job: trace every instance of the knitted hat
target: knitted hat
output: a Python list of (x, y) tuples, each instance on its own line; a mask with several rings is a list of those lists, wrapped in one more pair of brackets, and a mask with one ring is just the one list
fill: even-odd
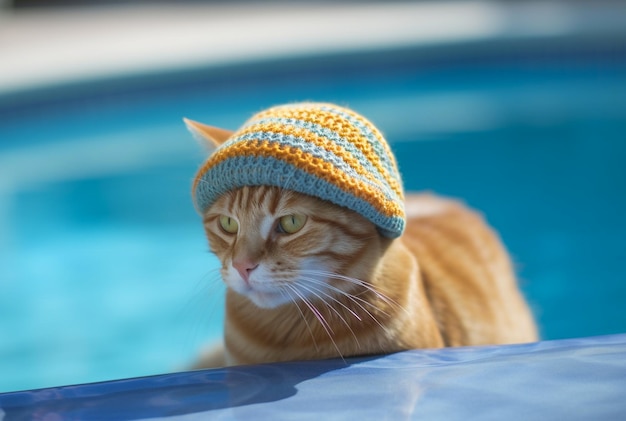
[(376, 225), (382, 235), (392, 238), (400, 236), (405, 227), (404, 199), (401, 180), (393, 154), (383, 136), (368, 120), (352, 111), (332, 104), (314, 103), (301, 103), (274, 107), (255, 115), (223, 144), (214, 151), (197, 173), (193, 187), (194, 201), (198, 210), (203, 213), (225, 192), (245, 186), (267, 185), (281, 187), (319, 198), (350, 209), (360, 214)]

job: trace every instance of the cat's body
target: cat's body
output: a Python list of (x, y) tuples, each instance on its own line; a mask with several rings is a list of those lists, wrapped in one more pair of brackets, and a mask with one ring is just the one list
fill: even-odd
[[(525, 342), (536, 340), (537, 334), (529, 311), (517, 287), (509, 259), (498, 238), (479, 216), (459, 203), (431, 195), (407, 195), (407, 226), (404, 236), (392, 240), (380, 236), (372, 224), (352, 212), (314, 198), (271, 187), (246, 187), (220, 198), (207, 214), (205, 225), (213, 250), (224, 263), (224, 279), (241, 278), (232, 266), (232, 259), (243, 255), (255, 262), (260, 262), (264, 271), (275, 280), (282, 278), (281, 271), (290, 273), (300, 269), (300, 259), (293, 257), (294, 253), (305, 259), (318, 258), (318, 267), (362, 282), (316, 276), (296, 292), (287, 288), (283, 291), (285, 302), (273, 308), (263, 308), (253, 302), (244, 290), (228, 289), (226, 301), (225, 355), (214, 354), (199, 366), (229, 365), (387, 353), (406, 349)], [(262, 231), (268, 229), (265, 220), (274, 221), (283, 213), (308, 212), (310, 230), (273, 239)], [(229, 211), (247, 233), (231, 241), (217, 226), (215, 216)], [(334, 283), (332, 289), (321, 286), (320, 281)]]
[(194, 199), (203, 219), (211, 249), (222, 262), (221, 275), (227, 286), (224, 347), (195, 365), (201, 367), (378, 354), (416, 348), (530, 342), (538, 338), (530, 311), (518, 289), (508, 254), (495, 234), (478, 214), (455, 201), (428, 194), (404, 194), (394, 158), (384, 138), (369, 121), (349, 110), (329, 104), (304, 104), (277, 107), (258, 114), (235, 133), (188, 121), (188, 126), (197, 135), (219, 147), (201, 168), (194, 184)]

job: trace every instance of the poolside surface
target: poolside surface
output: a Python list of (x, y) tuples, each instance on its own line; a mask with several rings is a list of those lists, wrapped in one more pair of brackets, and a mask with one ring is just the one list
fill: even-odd
[(275, 420), (279, 419), (372, 420), (390, 419), (395, 420), (527, 420), (531, 419), (588, 420), (623, 420), (626, 414), (623, 392), (626, 388), (626, 334), (508, 346), (456, 348), (410, 351), (384, 356), (330, 361), (288, 363), (198, 371), (78, 386), (70, 386), (4, 394), (0, 394), (0, 420), (62, 419), (103, 420), (168, 419), (172, 420), (225, 419)]

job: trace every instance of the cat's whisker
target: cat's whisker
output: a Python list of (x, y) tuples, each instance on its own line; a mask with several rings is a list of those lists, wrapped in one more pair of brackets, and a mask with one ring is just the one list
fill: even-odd
[(307, 269), (302, 269), (301, 273), (321, 276), (323, 277), (341, 280), (357, 285), (362, 286), (377, 295), (379, 298), (387, 300), (392, 301), (389, 297), (377, 290), (373, 285), (368, 282), (355, 278), (328, 271), (317, 270)]
[(348, 322), (334, 306), (329, 303), (322, 297), (318, 293), (318, 292), (343, 307), (349, 312), (356, 318), (360, 321), (362, 320), (357, 314), (338, 300), (330, 295), (324, 292), (323, 290), (312, 285), (304, 285), (300, 282), (299, 287), (304, 289), (308, 291), (312, 294), (319, 298), (324, 304), (336, 314), (348, 329), (352, 335), (358, 347), (360, 348), (360, 344), (357, 337), (355, 333)]
[(333, 337), (333, 332), (331, 327), (321, 313), (303, 294), (299, 292), (295, 286), (290, 284), (286, 284), (287, 287), (298, 296), (298, 297), (311, 311), (320, 323), (322, 327), (328, 336), (330, 340), (341, 359), (345, 362), (343, 355), (335, 341)]
[(333, 278), (345, 281), (364, 288), (368, 291), (372, 292), (378, 298), (384, 302), (388, 305), (395, 307), (409, 314), (408, 310), (406, 310), (403, 306), (370, 283), (356, 278), (347, 277), (339, 274), (334, 274), (329, 272), (327, 275), (329, 278)]
[[(373, 285), (369, 282), (339, 274), (332, 272), (317, 270), (301, 270), (302, 274), (325, 277), (328, 278), (341, 280), (362, 287), (376, 295), (381, 300), (387, 304), (393, 306), (402, 310), (408, 314), (411, 314), (404, 307), (388, 296), (380, 291)], [(356, 297), (354, 294), (352, 296)]]
[(302, 300), (309, 309), (314, 315), (331, 338), (334, 333), (331, 326), (320, 311), (314, 306), (312, 302), (305, 297), (302, 293), (298, 291), (296, 287), (292, 285), (287, 285), (292, 292), (297, 295), (300, 300)]
[[(313, 278), (304, 277), (300, 277), (299, 279), (313, 284), (328, 288), (345, 296), (349, 298), (350, 294), (343, 291), (333, 286)], [(353, 315), (357, 320), (362, 321), (361, 317), (351, 309), (343, 303), (330, 295), (326, 293), (320, 288), (315, 288), (315, 290), (323, 294), (337, 303)], [(312, 287), (311, 285), (308, 286)]]
[(293, 297), (290, 292), (288, 285), (282, 285), (280, 289), (281, 293), (287, 296), (297, 309), (309, 332), (315, 348), (317, 352), (319, 352), (319, 348), (316, 340), (312, 330), (308, 321), (298, 303)]
[[(374, 308), (379, 312), (388, 317), (392, 317), (392, 315), (385, 311), (377, 307), (373, 304), (356, 296), (324, 282), (314, 278), (302, 278), (308, 280), (309, 282), (314, 281), (319, 285), (327, 287), (346, 297), (346, 298), (350, 300), (369, 316), (376, 324), (384, 330), (385, 328), (383, 324), (368, 310), (360, 303), (366, 304)], [(355, 315), (359, 320), (363, 320), (360, 317)], [(343, 305), (344, 304), (338, 301), (337, 302)]]

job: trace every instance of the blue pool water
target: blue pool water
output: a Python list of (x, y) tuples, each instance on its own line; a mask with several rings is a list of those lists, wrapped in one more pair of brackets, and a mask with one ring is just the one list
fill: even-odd
[(429, 190), (460, 198), (482, 211), (501, 234), (515, 260), (522, 287), (535, 312), (544, 340), (626, 332), (626, 274), (624, 270), (626, 225), (626, 55), (613, 48), (591, 54), (581, 50), (559, 55), (519, 47), (514, 51), (479, 51), (474, 54), (429, 55), (412, 49), (338, 57), (323, 57), (266, 63), (250, 68), (197, 69), (187, 72), (61, 87), (0, 97), (0, 374), (0, 392), (4, 391), (154, 374), (181, 369), (193, 359), (201, 345), (220, 337), (223, 317), (216, 260), (208, 254), (202, 230), (190, 200), (190, 181), (204, 155), (182, 126), (182, 116), (234, 129), (254, 112), (277, 103), (306, 100), (328, 101), (350, 106), (370, 118), (385, 133), (397, 155), (407, 190)]

